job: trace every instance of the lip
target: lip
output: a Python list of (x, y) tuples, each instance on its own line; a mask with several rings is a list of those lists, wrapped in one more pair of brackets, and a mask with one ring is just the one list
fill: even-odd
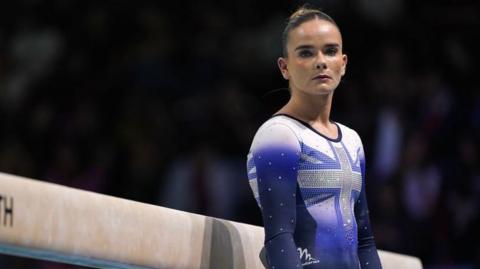
[(327, 75), (321, 74), (316, 76), (312, 79), (315, 80), (324, 80), (331, 79), (331, 77)]

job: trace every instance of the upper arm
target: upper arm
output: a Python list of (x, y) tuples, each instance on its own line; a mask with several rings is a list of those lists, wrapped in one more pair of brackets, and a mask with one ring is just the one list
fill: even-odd
[(382, 267), (378, 254), (370, 221), (366, 192), (365, 156), (362, 144), (359, 137), (359, 151), (358, 151), (362, 177), (362, 186), (360, 194), (355, 206), (355, 215), (357, 223), (358, 235), (358, 254), (361, 265), (361, 268), (368, 268), (381, 269)]
[(363, 238), (367, 238), (373, 235), (372, 234), (370, 224), (368, 206), (366, 195), (366, 174), (365, 155), (362, 144), (359, 137), (359, 147), (358, 154), (357, 158), (359, 159), (361, 171), (362, 179), (362, 186), (360, 194), (355, 205), (355, 216), (357, 221), (358, 229), (358, 238), (360, 242)]
[(295, 134), (288, 126), (281, 124), (273, 124), (269, 126), (263, 126), (256, 136), (252, 144), (251, 153), (256, 169), (259, 198), (262, 210), (262, 214), (265, 228), (265, 240), (267, 241), (279, 234), (286, 232), (294, 233), (296, 210), (296, 197), (297, 171), (300, 152), (300, 144)]

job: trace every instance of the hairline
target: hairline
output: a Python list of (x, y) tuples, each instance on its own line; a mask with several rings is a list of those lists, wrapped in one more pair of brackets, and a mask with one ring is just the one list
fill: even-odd
[[(290, 28), (288, 32), (285, 37), (286, 37), (284, 46), (282, 43), (283, 50), (282, 53), (282, 57), (284, 58), (288, 58), (288, 42), (290, 39), (290, 33), (294, 31), (294, 30), (298, 28), (305, 23), (309, 22), (313, 20), (320, 20), (328, 22), (334, 26), (338, 30), (340, 37), (340, 43), (329, 43), (326, 45), (332, 46), (336, 46), (342, 49), (343, 51), (343, 38), (339, 28), (337, 24), (333, 21), (319, 17), (315, 14), (312, 18), (301, 22), (301, 23), (292, 28)], [(300, 45), (299, 47), (304, 46), (308, 46), (306, 45)], [(299, 48), (297, 47), (297, 48), (295, 50)]]
[(298, 15), (296, 18), (292, 18), (292, 16), (303, 9), (302, 8), (293, 13), (292, 15), (288, 20), (287, 25), (286, 25), (282, 34), (282, 56), (287, 59), (288, 55), (287, 46), (291, 32), (305, 23), (314, 20), (322, 20), (330, 23), (336, 27), (339, 32), (341, 38), (343, 39), (340, 29), (336, 22), (327, 14), (317, 9), (306, 9), (310, 13)]

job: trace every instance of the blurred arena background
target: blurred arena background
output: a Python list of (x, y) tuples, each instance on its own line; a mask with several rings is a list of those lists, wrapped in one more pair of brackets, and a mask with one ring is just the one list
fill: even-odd
[[(280, 35), (288, 15), (305, 1), (167, 1), (19, 0), (0, 3), (0, 171), (134, 200), (261, 226), (260, 212), (250, 191), (246, 175), (246, 155), (256, 129), (288, 99), (288, 90), (276, 66), (276, 60), (281, 52)], [(461, 269), (480, 268), (480, 129), (479, 47), (480, 6), (478, 1), (428, 0), (327, 0), (309, 2), (331, 14), (343, 30), (345, 52), (349, 55), (347, 74), (335, 95), (332, 118), (357, 130), (363, 140), (367, 157), (367, 194), (378, 248), (418, 256), (427, 269)], [(0, 255), (0, 268), (50, 269), (79, 267)]]

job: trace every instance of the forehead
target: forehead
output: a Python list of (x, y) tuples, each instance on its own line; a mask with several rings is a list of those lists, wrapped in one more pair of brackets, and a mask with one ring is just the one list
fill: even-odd
[(321, 46), (324, 44), (337, 44), (342, 46), (342, 38), (339, 30), (337, 26), (328, 21), (319, 19), (313, 19), (303, 23), (294, 29), (289, 33), (288, 46), (290, 47), (294, 47), (308, 43), (308, 44), (313, 45)]

